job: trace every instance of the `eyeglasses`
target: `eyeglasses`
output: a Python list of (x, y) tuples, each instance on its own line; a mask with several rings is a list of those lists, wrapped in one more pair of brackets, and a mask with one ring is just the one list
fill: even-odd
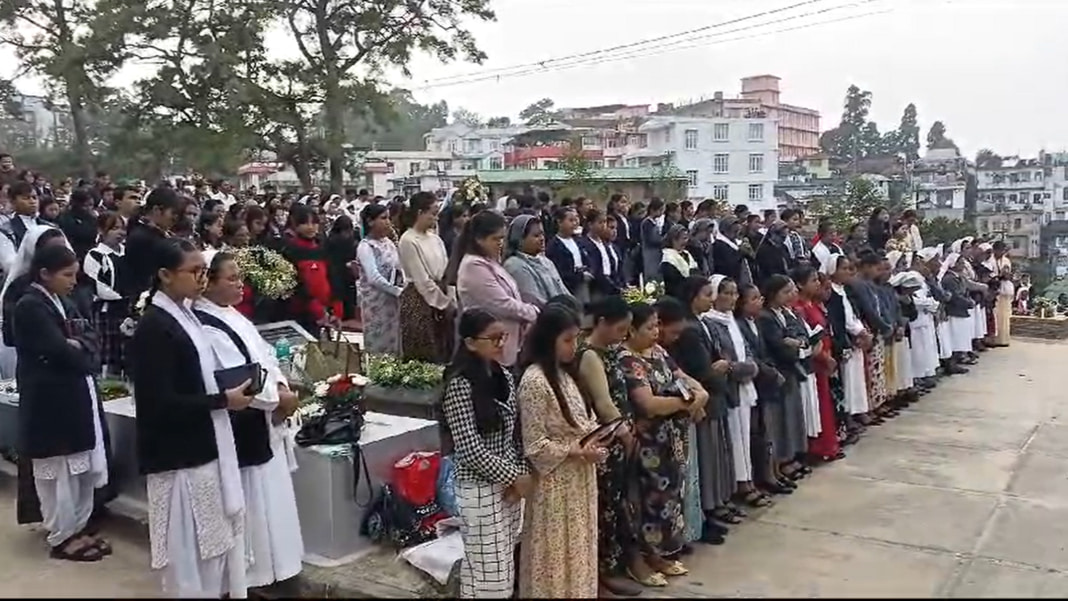
[(488, 337), (475, 337), (474, 340), (484, 340), (489, 341), (493, 343), (497, 346), (503, 346), (509, 335), (508, 333), (502, 333), (497, 335)]

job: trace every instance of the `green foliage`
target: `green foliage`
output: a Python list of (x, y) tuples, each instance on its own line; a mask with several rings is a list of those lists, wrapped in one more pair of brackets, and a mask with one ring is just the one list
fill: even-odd
[(813, 200), (806, 211), (818, 219), (827, 218), (832, 222), (838, 231), (845, 232), (853, 225), (867, 220), (876, 207), (888, 207), (888, 200), (875, 185), (866, 179), (857, 177), (851, 180), (847, 185), (843, 193), (830, 195), (826, 197)]
[(947, 247), (955, 241), (966, 236), (976, 236), (976, 231), (974, 225), (968, 222), (944, 217), (937, 217), (930, 219), (925, 219), (917, 223), (925, 245), (932, 246), (944, 243)]
[(926, 137), (928, 149), (945, 149), (949, 148), (958, 149), (957, 145), (951, 139), (946, 136), (946, 127), (942, 121), (935, 121), (932, 125)]
[(481, 127), (484, 123), (484, 119), (476, 113), (462, 107), (458, 107), (452, 114), (452, 122), (466, 125), (473, 128)]
[(898, 129), (895, 133), (895, 141), (896, 151), (904, 155), (908, 161), (914, 161), (919, 158), (920, 140), (919, 141), (920, 130), (917, 120), (917, 110), (915, 104), (911, 103), (905, 107)]
[(500, 128), (509, 127), (511, 124), (511, 119), (506, 116), (500, 116), (498, 117), (494, 117), (487, 120), (486, 125), (487, 127), (496, 128)]
[(598, 186), (596, 182), (596, 171), (591, 163), (584, 154), (580, 137), (575, 137), (570, 143), (566, 151), (560, 158), (559, 166), (567, 175), (566, 183), (562, 191), (564, 195), (576, 196), (580, 195), (593, 196)]
[(1001, 168), (1004, 159), (988, 148), (985, 148), (978, 151), (975, 160), (977, 168)]
[(655, 168), (652, 185), (654, 195), (666, 201), (677, 201), (685, 198), (685, 184), (681, 177), (681, 172), (669, 158), (663, 161)]
[(553, 109), (555, 105), (554, 101), (549, 98), (543, 98), (528, 106), (519, 113), (519, 118), (525, 123), (530, 126), (537, 126), (549, 124), (556, 119), (556, 114)]

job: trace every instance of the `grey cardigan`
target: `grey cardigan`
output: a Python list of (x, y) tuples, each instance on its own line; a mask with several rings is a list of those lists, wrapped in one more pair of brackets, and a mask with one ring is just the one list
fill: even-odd
[(555, 265), (544, 255), (533, 256), (520, 253), (516, 253), (504, 260), (503, 267), (515, 280), (522, 300), (527, 303), (541, 307), (545, 305), (549, 299), (561, 295), (571, 295), (560, 277)]

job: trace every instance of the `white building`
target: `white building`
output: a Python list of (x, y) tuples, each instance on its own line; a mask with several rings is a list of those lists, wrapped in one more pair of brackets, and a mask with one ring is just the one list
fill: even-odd
[(970, 166), (955, 148), (929, 149), (923, 157), (914, 163), (913, 170), (913, 208), (920, 209), (927, 218), (941, 217), (958, 220), (964, 218), (967, 181)]
[(370, 151), (364, 157), (363, 168), (368, 189), (372, 195), (379, 195), (389, 197), (400, 194), (407, 196), (419, 191), (435, 192), (453, 188), (462, 180), (472, 176), (474, 172), (461, 168), (462, 160), (453, 153), (446, 151), (406, 151)]
[(777, 124), (774, 120), (763, 118), (745, 118), (668, 116), (652, 118), (639, 127), (639, 131), (646, 134), (646, 148), (624, 155), (624, 166), (648, 166), (668, 157), (673, 165), (688, 178), (689, 197), (695, 199), (713, 198), (727, 201), (733, 205), (745, 204), (755, 211), (777, 208), (774, 191), (778, 176), (779, 157)]
[(977, 191), (976, 222), (979, 233), (1004, 239), (1010, 248), (1010, 254), (1015, 257), (1032, 259), (1041, 256), (1040, 235), (1052, 194), (1046, 187), (1046, 169), (1037, 159), (1021, 159), (1017, 157), (1003, 157), (1000, 166), (986, 165), (976, 169)]
[(511, 138), (530, 129), (525, 126), (512, 126), (499, 128), (473, 127), (459, 122), (442, 127), (436, 128), (424, 135), (425, 150), (429, 152), (450, 153), (455, 156), (457, 169), (469, 171), (504, 169), (504, 155), (506, 145)]

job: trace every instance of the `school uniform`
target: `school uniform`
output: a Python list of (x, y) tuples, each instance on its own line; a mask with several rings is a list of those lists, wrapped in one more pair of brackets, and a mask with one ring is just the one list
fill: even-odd
[[(32, 284), (14, 308), (14, 344), (22, 359), (17, 366), (17, 382), (20, 392), (19, 425), (20, 454), (31, 461), (34, 482), (49, 545), (55, 548), (84, 530), (93, 511), (95, 490), (108, 484), (108, 470), (102, 409), (93, 377), (97, 367), (94, 345), (90, 337), (78, 335), (68, 318), (69, 305), (37, 284)], [(68, 343), (73, 338), (81, 345), (76, 347)]]
[(130, 300), (123, 297), (120, 291), (129, 287), (123, 282), (122, 275), (126, 268), (125, 248), (121, 246), (116, 250), (104, 244), (100, 244), (88, 251), (83, 262), (83, 271), (94, 285), (93, 293), (92, 314), (95, 328), (100, 337), (102, 365), (109, 374), (120, 374), (124, 368), (124, 356), (123, 351), (127, 338), (121, 331), (122, 322), (129, 316)]
[(161, 572), (164, 593), (182, 598), (215, 598), (228, 593), (232, 599), (247, 597), (245, 540), (243, 533), (245, 504), (234, 439), (225, 396), (213, 378), (219, 364), (204, 328), (190, 310), (159, 291), (155, 293), (140, 320), (130, 344), (136, 413), (138, 464), (146, 479), (149, 507), (151, 567)]
[(588, 269), (593, 278), (589, 284), (591, 299), (595, 300), (603, 297), (618, 295), (624, 286), (622, 257), (613, 243), (596, 240), (588, 236), (578, 238), (579, 247), (589, 261)]

